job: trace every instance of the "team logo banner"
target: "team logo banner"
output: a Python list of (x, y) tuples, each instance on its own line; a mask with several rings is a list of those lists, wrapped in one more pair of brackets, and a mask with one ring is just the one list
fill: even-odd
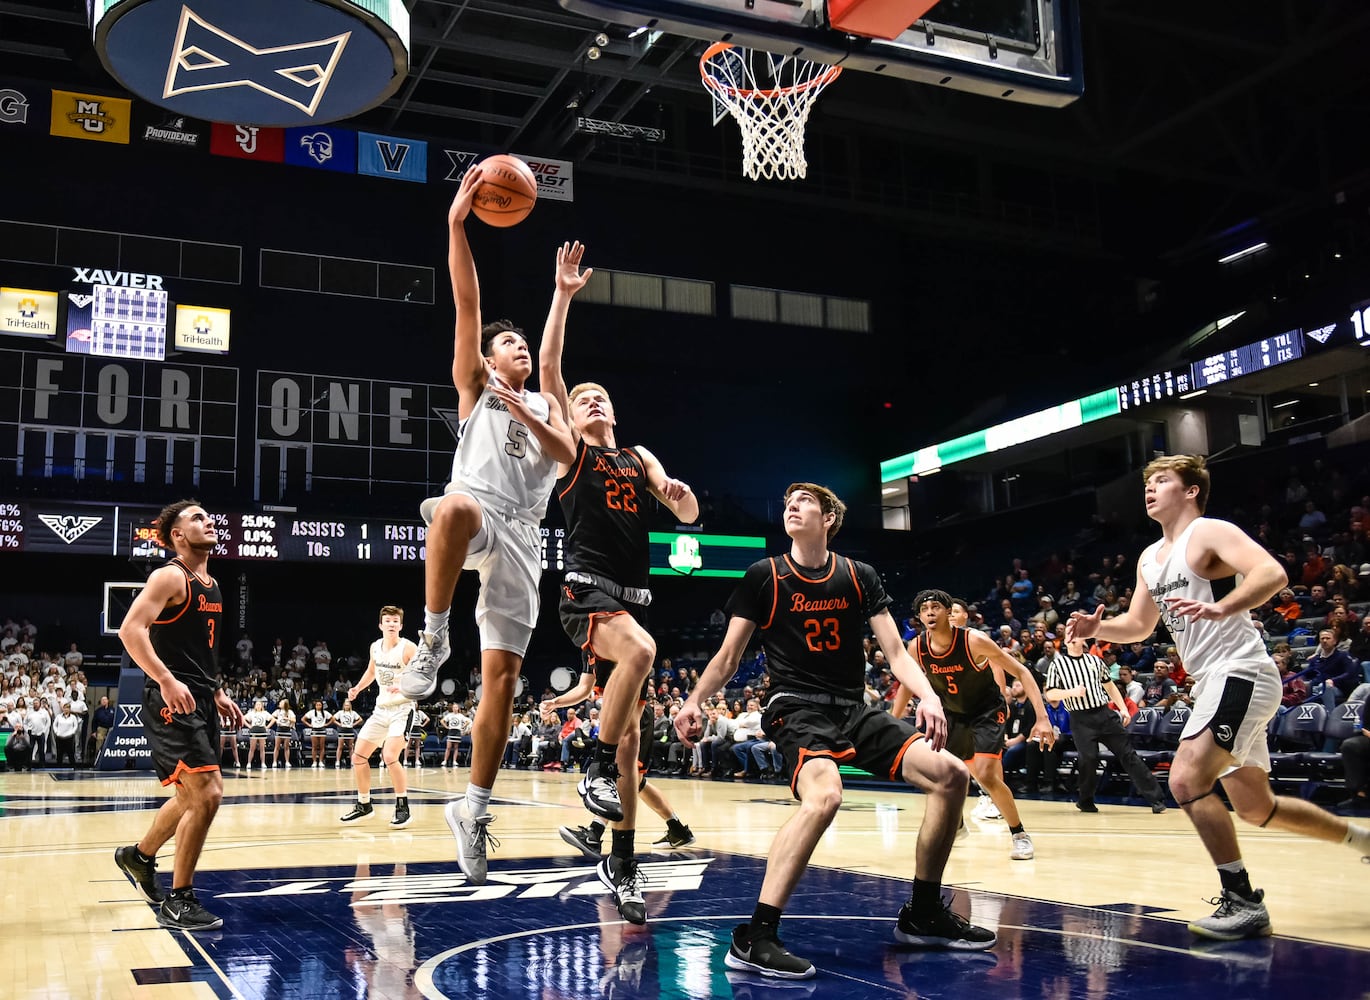
[(0, 79), (0, 133), (9, 128), (39, 128), (48, 115), (47, 99), (50, 91), (19, 82), (11, 83)]
[(184, 149), (190, 151), (204, 151), (209, 145), (210, 123), (206, 121), (139, 102), (133, 108), (133, 136), (139, 142), (164, 148)]
[(427, 142), (366, 132), (360, 132), (358, 136), (358, 149), (357, 172), (361, 174), (420, 183), (427, 183)]
[(174, 337), (174, 349), (227, 354), (230, 340), (230, 309), (214, 308), (178, 304), (176, 308), (176, 321)]
[(357, 133), (351, 130), (328, 127), (287, 128), (284, 139), (284, 157), (287, 164), (303, 167), (349, 173), (356, 173), (358, 142)]
[(209, 150), (215, 155), (278, 163), (284, 162), (285, 131), (279, 128), (213, 123)]
[(26, 551), (60, 552), (66, 554), (113, 554), (114, 520), (109, 508), (98, 509), (51, 504), (33, 507), (25, 512)]
[[(569, 202), (574, 201), (573, 163), (569, 161), (516, 154), (528, 164), (538, 182), (538, 198), (550, 201)], [(434, 168), (443, 170), (443, 180), (460, 183), (468, 168), (489, 154), (466, 150), (444, 148), (442, 161), (435, 160)]]
[(51, 338), (57, 336), (59, 295), (54, 292), (14, 288), (0, 288), (0, 333), (37, 338)]
[(50, 134), (57, 136), (123, 144), (130, 142), (131, 100), (57, 90), (53, 90), (50, 118)]

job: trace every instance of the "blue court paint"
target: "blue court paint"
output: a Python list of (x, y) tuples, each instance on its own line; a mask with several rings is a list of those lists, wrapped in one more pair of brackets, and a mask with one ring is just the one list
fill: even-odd
[[(810, 869), (796, 893), (780, 929), (787, 946), (819, 966), (816, 980), (784, 985), (725, 970), (722, 960), (732, 927), (750, 914), (764, 870), (763, 860), (718, 853), (682, 851), (645, 860), (649, 922), (645, 929), (624, 925), (589, 864), (566, 858), (494, 862), (486, 886), (469, 886), (455, 864), (373, 864), (201, 873), (196, 889), (207, 907), (226, 921), (222, 932), (177, 936), (191, 961), (193, 979), (209, 983), (219, 996), (266, 1000), (306, 998), (621, 998), (805, 997), (969, 997), (982, 990), (1015, 997), (1164, 998), (1168, 1000), (1309, 996), (1324, 1000), (1363, 998), (1370, 957), (1367, 951), (1280, 938), (1216, 945), (1196, 942), (1183, 923), (1134, 906), (1081, 907), (958, 889), (953, 908), (999, 931), (999, 943), (989, 952), (961, 954), (908, 950), (893, 942), (894, 919), (908, 891), (907, 882), (829, 869)], [(139, 970), (143, 982), (155, 981), (157, 970)]]

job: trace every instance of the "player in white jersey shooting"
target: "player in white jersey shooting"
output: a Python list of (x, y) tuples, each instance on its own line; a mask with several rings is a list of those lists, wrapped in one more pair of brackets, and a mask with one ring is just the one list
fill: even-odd
[[(1222, 889), (1216, 912), (1189, 925), (1194, 934), (1219, 940), (1235, 940), (1272, 933), (1263, 890), (1253, 889), (1241, 857), (1234, 824), (1224, 803), (1213, 794), (1219, 779), (1236, 813), (1248, 823), (1349, 845), (1359, 856), (1370, 854), (1370, 832), (1299, 798), (1273, 795), (1270, 785), (1266, 727), (1281, 702), (1281, 676), (1247, 614), (1282, 590), (1288, 581), (1284, 570), (1267, 551), (1230, 522), (1204, 517), (1211, 482), (1202, 456), (1179, 455), (1157, 458), (1144, 471), (1146, 512), (1162, 529), (1163, 538), (1145, 549), (1138, 563), (1134, 599), (1128, 612), (1104, 622), (1102, 605), (1091, 614), (1073, 612), (1066, 626), (1067, 640), (1097, 638), (1120, 644), (1145, 640), (1163, 618), (1188, 671), (1195, 679), (1194, 706), (1170, 770), (1169, 789), (1189, 817), (1217, 867)], [(1216, 600), (1211, 582), (1236, 576), (1242, 579), (1226, 596)]]
[[(525, 388), (534, 368), (529, 345), (521, 331), (506, 320), (482, 326), (479, 281), (464, 226), (482, 170), (477, 165), (468, 170), (449, 211), (449, 269), (456, 307), (452, 376), (459, 395), (459, 431), (451, 478), (442, 496), (426, 499), (420, 508), (427, 525), (425, 575), (425, 621), (419, 651), (400, 685), (405, 696), (423, 700), (435, 689), (438, 668), (449, 654), (448, 621), (455, 586), (463, 568), (478, 571), (482, 585), (475, 612), (480, 633), (482, 697), (472, 727), (471, 777), (466, 793), (449, 804), (445, 815), (458, 843), (458, 863), (473, 885), (485, 882), (490, 793), (504, 752), (517, 679), (538, 614), (541, 568), (539, 527), (555, 481), (557, 462), (570, 463), (576, 454), (571, 435), (554, 398)], [(571, 299), (559, 278), (551, 309), (563, 317)]]
[(374, 809), (370, 801), (370, 758), (377, 746), (382, 746), (382, 758), (395, 790), (396, 798), (394, 814), (390, 825), (395, 828), (407, 827), (411, 819), (407, 796), (407, 783), (401, 756), (408, 742), (416, 704), (401, 691), (401, 680), (417, 652), (416, 644), (398, 635), (403, 622), (403, 610), (393, 605), (381, 608), (379, 626), (383, 636), (371, 645), (369, 665), (358, 683), (347, 692), (349, 704), (375, 680), (379, 686), (374, 710), (359, 732), (351, 758), (358, 794), (357, 801), (349, 812), (341, 817), (342, 822), (353, 822), (371, 815)]

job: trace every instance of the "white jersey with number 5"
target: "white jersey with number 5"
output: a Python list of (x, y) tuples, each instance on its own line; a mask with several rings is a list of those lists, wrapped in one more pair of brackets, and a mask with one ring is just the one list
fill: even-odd
[(401, 638), (388, 650), (384, 648), (384, 638), (373, 641), (370, 652), (371, 658), (375, 665), (375, 675), (379, 688), (375, 704), (377, 708), (387, 708), (405, 704), (411, 701), (397, 690), (389, 690), (398, 686), (400, 673), (404, 670), (405, 662), (404, 658), (406, 650), (417, 648), (411, 640)]
[[(461, 423), (448, 493), (453, 486), (468, 489), (499, 512), (537, 526), (544, 516), (556, 476), (556, 461), (544, 453), (540, 442), (525, 424), (513, 418), (503, 402), (494, 395), (487, 384), (467, 418)], [(527, 406), (543, 423), (549, 419), (549, 403), (541, 394), (525, 389), (522, 395)]]
[(1200, 684), (1211, 674), (1250, 678), (1273, 668), (1273, 662), (1247, 614), (1235, 614), (1215, 621), (1189, 619), (1170, 611), (1165, 599), (1180, 598), (1207, 603), (1215, 601), (1211, 581), (1200, 576), (1187, 562), (1187, 548), (1194, 528), (1208, 519), (1196, 518), (1177, 538), (1164, 562), (1157, 562), (1157, 553), (1165, 540), (1155, 542), (1143, 552), (1138, 566), (1164, 623), (1171, 634), (1186, 670)]

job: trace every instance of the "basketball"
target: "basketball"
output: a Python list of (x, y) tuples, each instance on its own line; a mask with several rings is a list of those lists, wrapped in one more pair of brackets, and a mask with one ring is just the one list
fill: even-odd
[(483, 176), (474, 193), (472, 207), (474, 214), (489, 226), (508, 227), (523, 221), (533, 209), (537, 196), (537, 181), (532, 171), (524, 161), (508, 154), (497, 154), (488, 157), (478, 164), (483, 168)]

